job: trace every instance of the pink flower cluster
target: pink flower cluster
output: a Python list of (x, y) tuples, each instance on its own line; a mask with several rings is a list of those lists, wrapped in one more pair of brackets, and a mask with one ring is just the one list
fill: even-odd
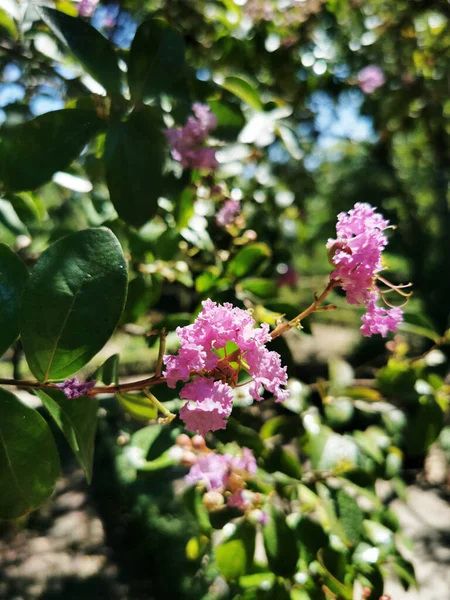
[(369, 65), (361, 70), (358, 75), (358, 84), (360, 88), (365, 94), (369, 94), (373, 93), (376, 89), (382, 86), (385, 82), (385, 78), (384, 74), (382, 70), (379, 66), (375, 65)]
[[(256, 400), (262, 400), (260, 393), (262, 387), (273, 394), (278, 402), (284, 401), (290, 393), (281, 387), (287, 384), (286, 367), (282, 367), (279, 354), (266, 348), (265, 344), (271, 340), (268, 324), (264, 324), (255, 329), (255, 322), (250, 313), (227, 303), (219, 305), (209, 299), (203, 302), (203, 309), (193, 324), (177, 329), (177, 333), (181, 341), (181, 347), (176, 355), (163, 357), (166, 368), (165, 375), (168, 386), (173, 388), (178, 381), (187, 381), (193, 375), (193, 380), (181, 389), (180, 397), (189, 400), (179, 412), (189, 431), (199, 431), (203, 436), (207, 432), (225, 428), (227, 419), (231, 413), (233, 400), (232, 388), (237, 384), (238, 371), (233, 365), (248, 372), (252, 379), (249, 390), (251, 396)], [(233, 342), (236, 351), (232, 353), (231, 365), (227, 356), (220, 358), (218, 351), (225, 348), (228, 342)]]
[(329, 239), (327, 245), (329, 249), (332, 262), (336, 268), (330, 276), (334, 279), (338, 279), (346, 293), (347, 301), (351, 304), (365, 304), (367, 310), (366, 314), (362, 317), (363, 323), (361, 330), (364, 335), (380, 334), (385, 337), (388, 331), (395, 331), (402, 320), (402, 309), (397, 307), (387, 309), (376, 304), (380, 297), (380, 293), (375, 283), (377, 275), (383, 268), (382, 253), (388, 242), (387, 238), (383, 232), (389, 225), (389, 221), (385, 220), (381, 215), (375, 212), (375, 208), (366, 203), (358, 203), (347, 213), (339, 213), (336, 227), (337, 239)]
[(252, 451), (244, 447), (240, 456), (235, 456), (228, 454), (221, 455), (211, 452), (199, 455), (197, 459), (184, 479), (190, 486), (201, 482), (208, 492), (215, 492), (204, 499), (206, 504), (210, 503), (212, 507), (220, 505), (223, 501), (224, 496), (226, 496), (228, 505), (244, 510), (252, 505), (245, 493), (245, 480), (256, 473), (257, 467), (256, 461)]
[(217, 124), (217, 119), (208, 106), (196, 102), (193, 106), (194, 117), (189, 117), (186, 124), (183, 128), (174, 128), (165, 130), (165, 133), (172, 147), (172, 157), (186, 167), (194, 169), (215, 169), (218, 165), (214, 149), (205, 146), (204, 143), (210, 132), (216, 128)]
[(240, 212), (241, 208), (240, 201), (231, 199), (227, 199), (221, 208), (216, 214), (216, 224), (221, 227), (225, 227), (233, 223), (235, 218)]

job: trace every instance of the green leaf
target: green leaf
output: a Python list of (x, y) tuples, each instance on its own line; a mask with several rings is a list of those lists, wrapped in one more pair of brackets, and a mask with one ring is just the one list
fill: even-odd
[(55, 34), (73, 53), (91, 75), (96, 80), (112, 95), (121, 95), (121, 72), (112, 45), (101, 33), (82, 19), (69, 16), (59, 11), (44, 6), (38, 9), (44, 21)]
[(258, 111), (262, 111), (263, 107), (257, 90), (248, 81), (236, 76), (231, 76), (226, 78), (222, 86), (224, 88), (232, 93), (244, 102), (253, 108)]
[(243, 540), (238, 539), (234, 539), (219, 545), (216, 549), (216, 559), (217, 565), (220, 571), (225, 578), (232, 581), (237, 579), (246, 573), (246, 561), (247, 557)]
[(134, 418), (141, 421), (147, 421), (155, 419), (158, 414), (157, 408), (152, 404), (146, 396), (138, 394), (117, 394), (116, 396), (123, 409)]
[(59, 461), (58, 454), (53, 437), (47, 424), (38, 412), (24, 405), (10, 392), (0, 389), (0, 479), (2, 486), (0, 497), (0, 518), (7, 519), (17, 518), (39, 507), (53, 492), (59, 472)]
[(101, 128), (102, 123), (94, 111), (78, 109), (64, 109), (47, 113), (25, 123), (1, 129), (0, 134), (0, 181), (4, 188), (10, 191), (31, 190), (40, 186), (47, 182), (56, 171), (65, 170), (78, 156), (84, 147), (94, 135), (98, 133)]
[(237, 525), (236, 530), (230, 538), (216, 548), (216, 560), (218, 568), (227, 580), (236, 580), (252, 568), (255, 549), (255, 539), (256, 533), (255, 528), (249, 521), (244, 521)]
[(345, 585), (338, 578), (343, 576), (345, 571), (343, 555), (328, 548), (318, 551), (318, 560), (323, 570), (323, 575), (325, 583), (330, 589), (334, 593), (344, 600), (353, 600), (353, 592), (352, 587)]
[(118, 375), (117, 371), (119, 366), (120, 356), (119, 354), (113, 354), (99, 367), (96, 370), (92, 375), (92, 379), (103, 382), (105, 385), (118, 384)]
[(184, 78), (186, 68), (184, 54), (184, 44), (181, 35), (166, 22), (158, 18), (147, 20), (139, 26), (131, 46), (128, 61), (128, 78), (132, 103), (153, 98), (162, 93), (169, 94), (180, 80)]
[(212, 528), (208, 511), (202, 501), (202, 496), (199, 491), (195, 486), (191, 486), (184, 492), (183, 497), (184, 501), (187, 507), (196, 520), (198, 525), (203, 533), (208, 534)]
[(158, 208), (157, 201), (162, 194), (164, 185), (163, 170), (167, 143), (162, 131), (163, 126), (156, 109), (144, 106), (131, 114), (127, 121), (111, 123), (107, 133), (104, 156), (106, 171), (106, 177), (111, 200), (120, 217), (132, 225), (139, 226), (143, 224), (154, 216)]
[(338, 517), (343, 526), (346, 538), (354, 546), (360, 541), (363, 531), (363, 515), (355, 499), (347, 494), (344, 490), (340, 489), (336, 495), (336, 502), (338, 510)]
[(80, 231), (62, 238), (42, 254), (32, 271), (24, 292), (20, 318), (20, 328), (23, 346), (30, 369), (39, 381), (66, 378), (79, 370), (101, 349), (111, 336), (120, 318), (125, 303), (127, 284), (127, 268), (121, 247), (111, 231), (103, 228)]
[(275, 574), (284, 577), (291, 577), (296, 571), (296, 567), (299, 554), (297, 545), (295, 532), (290, 528), (286, 522), (284, 514), (272, 505), (269, 512), (270, 520), (263, 528), (263, 532), (264, 544), (270, 568)]
[(98, 402), (96, 398), (83, 396), (76, 399), (68, 399), (61, 390), (36, 390), (37, 394), (66, 438), (87, 478), (89, 484), (92, 480), (93, 462), (95, 438), (97, 427)]
[(273, 296), (276, 292), (276, 284), (274, 280), (254, 277), (249, 277), (240, 281), (239, 285), (244, 291), (249, 292), (262, 298), (267, 298)]
[(444, 414), (441, 408), (433, 396), (421, 396), (413, 414), (408, 417), (408, 424), (404, 433), (404, 440), (406, 453), (410, 455), (416, 456), (424, 454), (431, 444), (436, 440), (444, 425)]
[(8, 15), (4, 9), (0, 8), (0, 38), (4, 35), (15, 40), (17, 39), (18, 35), (17, 27), (13, 19)]
[(24, 288), (28, 278), (28, 272), (26, 267), (16, 254), (5, 244), (0, 244), (0, 356), (8, 349), (19, 335), (19, 322), (18, 317), (21, 300)]
[(278, 446), (271, 451), (266, 460), (266, 467), (269, 472), (279, 471), (295, 479), (301, 479), (302, 473), (302, 466), (296, 455), (290, 450), (284, 447)]
[(16, 236), (21, 235), (30, 235), (26, 227), (22, 221), (21, 221), (12, 205), (9, 201), (4, 199), (0, 199), (0, 221), (12, 234)]
[(238, 252), (234, 258), (232, 258), (228, 264), (228, 274), (237, 278), (243, 277), (251, 272), (254, 273), (271, 255), (271, 251), (268, 245), (264, 243), (256, 243), (254, 244), (248, 245)]
[(395, 556), (392, 565), (394, 573), (396, 574), (405, 590), (408, 590), (410, 586), (417, 588), (418, 586), (416, 578), (413, 564), (409, 561), (400, 556)]

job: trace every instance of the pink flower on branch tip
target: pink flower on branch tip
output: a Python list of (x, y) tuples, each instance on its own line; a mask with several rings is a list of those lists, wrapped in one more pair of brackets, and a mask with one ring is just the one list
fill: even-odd
[[(384, 338), (389, 331), (396, 331), (403, 317), (403, 310), (399, 307), (392, 307), (388, 309), (378, 305), (379, 298), (384, 299), (383, 294), (375, 284), (383, 267), (382, 254), (388, 242), (384, 232), (389, 226), (389, 221), (384, 219), (373, 207), (366, 203), (358, 203), (347, 213), (339, 213), (336, 229), (337, 238), (328, 240), (327, 247), (329, 251), (331, 261), (335, 268), (330, 277), (337, 280), (346, 293), (347, 301), (351, 304), (364, 304), (368, 312), (362, 317), (363, 325), (360, 331), (366, 336), (381, 334)], [(401, 286), (394, 286), (383, 280), (391, 290), (397, 291), (407, 299), (409, 295), (400, 291)]]
[[(250, 313), (227, 303), (221, 305), (209, 300), (203, 301), (203, 309), (193, 324), (176, 329), (181, 342), (181, 348), (176, 356), (164, 356), (165, 376), (169, 387), (174, 387), (178, 381), (188, 381), (191, 375), (200, 375), (182, 389), (180, 397), (191, 400), (180, 410), (180, 416), (187, 424), (190, 430), (203, 433), (223, 428), (231, 411), (233, 394), (231, 389), (237, 385), (238, 370), (245, 370), (251, 376), (250, 394), (257, 400), (263, 400), (260, 393), (262, 387), (273, 394), (279, 403), (288, 397), (288, 391), (284, 387), (287, 383), (287, 369), (281, 365), (281, 358), (276, 352), (268, 350), (265, 344), (271, 340), (267, 323), (256, 329), (254, 320)], [(236, 349), (232, 353), (231, 363), (226, 354), (220, 359), (218, 351), (224, 351), (230, 341)]]
[(196, 103), (193, 107), (194, 116), (189, 116), (186, 125), (182, 128), (175, 128), (164, 130), (172, 149), (172, 157), (186, 167), (194, 169), (215, 169), (218, 165), (214, 149), (205, 146), (205, 141), (211, 131), (215, 129), (217, 125), (217, 117), (212, 113), (207, 105)]
[(216, 214), (216, 224), (221, 227), (225, 227), (232, 224), (236, 217), (240, 212), (241, 208), (240, 201), (230, 199), (225, 201), (225, 202), (221, 208)]
[(79, 382), (77, 378), (73, 377), (68, 379), (63, 382), (55, 385), (55, 386), (63, 391), (67, 398), (74, 399), (80, 397), (84, 395), (97, 384), (95, 381), (86, 382)]
[(369, 65), (362, 69), (358, 74), (358, 84), (360, 88), (365, 94), (369, 94), (373, 93), (376, 89), (382, 86), (385, 82), (385, 78), (384, 74), (382, 70), (379, 66), (375, 65)]

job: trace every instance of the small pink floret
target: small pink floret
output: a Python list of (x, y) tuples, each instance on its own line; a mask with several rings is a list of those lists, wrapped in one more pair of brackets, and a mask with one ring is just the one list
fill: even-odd
[(211, 170), (217, 168), (218, 164), (215, 154), (215, 150), (204, 145), (205, 141), (209, 135), (211, 131), (215, 129), (217, 125), (217, 117), (212, 113), (207, 105), (196, 103), (193, 107), (194, 116), (189, 116), (186, 125), (182, 128), (174, 128), (165, 130), (165, 134), (172, 147), (172, 156), (175, 160), (180, 162), (185, 167), (195, 169), (207, 169)]
[(382, 70), (379, 66), (375, 65), (369, 65), (361, 70), (358, 74), (358, 84), (361, 90), (366, 94), (370, 94), (380, 87), (385, 84), (385, 78), (384, 74)]

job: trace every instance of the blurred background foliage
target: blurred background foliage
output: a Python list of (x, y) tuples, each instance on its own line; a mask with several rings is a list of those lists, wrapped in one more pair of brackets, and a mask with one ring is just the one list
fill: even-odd
[[(230, 514), (214, 519), (194, 493), (184, 503), (173, 486), (187, 470), (179, 465), (152, 462), (173, 447), (179, 429), (142, 427), (109, 400), (100, 423), (94, 492), (113, 539), (121, 518), (132, 524), (129, 536), (116, 535), (128, 577), (138, 581), (145, 569), (153, 597), (317, 600), (324, 598), (352, 598), (354, 581), (373, 590), (371, 599), (381, 596), (387, 566), (407, 585), (414, 584), (413, 568), (396, 547), (403, 542), (390, 503), (421, 470), (429, 447), (439, 438), (448, 453), (448, 344), (450, 276), (449, 136), (450, 10), (447, 0), (216, 0), (131, 1), (92, 4), (87, 17), (77, 17), (80, 4), (64, 1), (52, 4), (64, 17), (36, 10), (36, 5), (6, 0), (0, 9), (0, 181), (0, 240), (13, 247), (29, 266), (47, 246), (69, 232), (105, 225), (115, 231), (126, 253), (130, 269), (129, 293), (120, 329), (101, 356), (84, 371), (89, 374), (110, 354), (121, 353), (120, 375), (150, 372), (157, 355), (155, 331), (189, 323), (205, 297), (253, 309), (256, 320), (274, 324), (281, 313), (293, 318), (322, 289), (330, 270), (324, 242), (334, 236), (336, 215), (361, 201), (373, 204), (396, 225), (385, 259), (393, 283), (413, 281), (416, 288), (399, 335), (393, 340), (364, 340), (355, 334), (360, 314), (337, 293), (332, 298), (338, 309), (313, 316), (319, 351), (304, 354), (312, 334), (309, 327), (273, 344), (290, 368), (292, 398), (286, 406), (251, 408), (244, 388), (227, 431), (207, 441), (219, 450), (232, 441), (253, 450), (258, 460), (260, 493), (272, 499), (272, 532), (265, 536), (265, 557), (254, 560), (251, 550), (260, 526)], [(196, 101), (207, 103), (219, 119), (214, 138), (220, 167), (212, 174), (182, 169), (171, 160), (161, 127), (184, 124)], [(241, 201), (242, 213), (228, 229), (217, 227), (214, 216), (226, 197)], [(368, 95), (359, 88), (358, 73), (368, 65), (380, 66), (385, 83)], [(0, 365), (2, 376), (29, 374), (18, 344)], [(337, 327), (342, 336), (347, 362), (333, 357), (327, 365), (320, 353)], [(151, 24), (150, 39), (134, 37), (138, 27), (149, 17), (160, 17), (179, 33), (165, 39), (164, 26)], [(177, 408), (176, 390), (158, 390), (158, 398)], [(133, 462), (133, 447), (145, 448), (145, 464)], [(381, 497), (375, 484), (389, 479), (388, 492)], [(72, 115), (47, 116), (66, 108), (77, 109)], [(85, 29), (63, 20), (65, 15), (76, 17)], [(176, 335), (170, 333), (167, 347), (176, 348)], [(215, 532), (228, 548), (220, 553)], [(154, 69), (150, 80), (141, 78), (147, 68)], [(167, 46), (155, 47), (159, 34)]]

